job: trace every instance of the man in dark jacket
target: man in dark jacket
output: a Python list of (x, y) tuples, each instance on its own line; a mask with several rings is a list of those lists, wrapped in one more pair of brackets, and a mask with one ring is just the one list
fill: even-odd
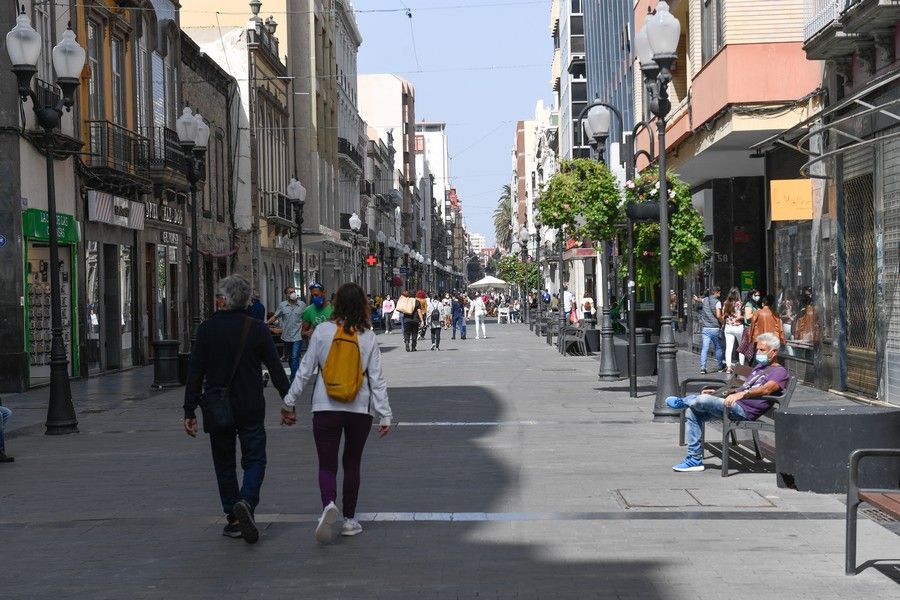
[[(189, 436), (196, 437), (198, 430), (196, 412), (203, 390), (216, 387), (227, 387), (231, 378), (229, 394), (236, 424), (234, 431), (210, 433), (211, 448), (222, 506), (228, 520), (223, 535), (255, 543), (259, 536), (253, 515), (258, 502), (266, 465), (265, 402), (263, 392), (262, 363), (268, 368), (273, 383), (282, 398), (288, 393), (289, 384), (266, 323), (249, 317), (247, 312), (251, 291), (249, 282), (241, 276), (233, 275), (222, 280), (220, 285), (227, 306), (199, 326), (190, 359), (184, 405), (184, 429)], [(236, 472), (236, 438), (240, 439), (242, 457), (243, 483), (239, 490)], [(240, 342), (249, 323), (242, 352)]]

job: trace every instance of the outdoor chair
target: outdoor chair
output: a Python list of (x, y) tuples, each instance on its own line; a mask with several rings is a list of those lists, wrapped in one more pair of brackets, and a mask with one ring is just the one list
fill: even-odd
[(564, 354), (568, 354), (570, 346), (574, 345), (584, 357), (588, 355), (585, 339), (587, 327), (586, 322), (582, 321), (578, 326), (568, 326), (564, 328), (562, 346), (564, 350)]
[[(728, 409), (723, 410), (722, 423), (722, 477), (728, 476), (729, 454), (731, 446), (737, 446), (736, 432), (740, 430), (751, 432), (756, 460), (762, 460), (762, 455), (760, 450), (759, 431), (775, 433), (774, 413), (777, 408), (788, 408), (797, 383), (797, 376), (791, 376), (787, 387), (780, 395), (759, 397), (773, 402), (772, 406), (756, 420), (731, 421)], [(734, 377), (728, 380), (709, 378), (689, 378), (681, 381), (681, 391), (682, 397), (688, 395), (688, 388), (700, 385), (704, 388), (735, 384), (749, 373), (749, 367), (745, 367), (742, 371), (746, 370), (742, 375), (736, 367)], [(679, 436), (679, 446), (685, 446), (685, 409), (680, 413)], [(705, 426), (704, 428), (702, 444), (705, 444)]]
[(856, 575), (857, 526), (858, 510), (860, 503), (865, 503), (894, 519), (900, 519), (900, 490), (892, 490), (860, 488), (859, 481), (859, 466), (862, 459), (868, 457), (881, 457), (900, 456), (900, 449), (857, 449), (849, 455), (849, 476), (846, 507), (845, 575)]
[(510, 308), (506, 307), (499, 308), (497, 313), (498, 325), (505, 321), (508, 325), (511, 321), (510, 316)]

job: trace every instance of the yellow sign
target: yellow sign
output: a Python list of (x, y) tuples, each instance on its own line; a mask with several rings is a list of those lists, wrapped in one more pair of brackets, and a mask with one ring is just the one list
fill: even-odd
[(791, 179), (787, 180), (770, 180), (770, 195), (771, 221), (802, 220), (811, 220), (813, 216), (812, 203), (812, 183), (810, 179)]

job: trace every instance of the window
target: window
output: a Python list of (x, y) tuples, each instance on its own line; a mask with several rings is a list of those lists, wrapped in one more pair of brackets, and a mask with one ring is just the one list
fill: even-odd
[(103, 120), (102, 85), (102, 27), (94, 21), (89, 20), (87, 24), (88, 41), (87, 46), (87, 59), (90, 70), (89, 87), (89, 119), (94, 120)]
[(701, 33), (702, 43), (701, 47), (702, 59), (703, 65), (707, 62), (723, 47), (724, 43), (722, 11), (722, 0), (702, 0), (701, 9)]
[(45, 2), (41, 3), (33, 2), (34, 14), (34, 27), (41, 37), (42, 45), (41, 51), (37, 66), (38, 70), (37, 77), (47, 82), (53, 81), (52, 58), (52, 49), (54, 37), (52, 27), (51, 5)]
[(216, 181), (217, 219), (221, 222), (225, 222), (226, 202), (226, 197), (228, 193), (228, 187), (226, 179), (226, 173), (224, 161), (225, 149), (225, 140), (221, 133), (217, 132), (215, 137), (216, 141), (215, 147)]
[(136, 118), (136, 124), (139, 132), (143, 132), (144, 128), (148, 125), (147, 112), (147, 96), (149, 89), (148, 77), (149, 61), (148, 62), (149, 55), (147, 47), (147, 39), (151, 25), (145, 18), (142, 25), (142, 34), (137, 40), (136, 50), (134, 54), (135, 66), (135, 94), (136, 100), (135, 104)]
[(571, 12), (574, 14), (582, 14), (582, 0), (571, 0)]
[(167, 99), (166, 90), (165, 61), (159, 53), (154, 51), (152, 55), (151, 75), (152, 79), (151, 87), (152, 99), (152, 123), (154, 127), (165, 127), (167, 123)]
[(125, 59), (124, 48), (124, 43), (120, 39), (113, 37), (111, 41), (111, 76), (112, 98), (112, 121), (119, 126), (126, 127), (125, 84), (125, 74), (124, 63)]

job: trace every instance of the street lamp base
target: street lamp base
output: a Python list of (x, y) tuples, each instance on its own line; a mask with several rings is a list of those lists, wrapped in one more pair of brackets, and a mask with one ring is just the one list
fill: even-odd
[(65, 423), (51, 425), (47, 423), (46, 428), (45, 435), (66, 435), (80, 432), (77, 426), (77, 420)]

